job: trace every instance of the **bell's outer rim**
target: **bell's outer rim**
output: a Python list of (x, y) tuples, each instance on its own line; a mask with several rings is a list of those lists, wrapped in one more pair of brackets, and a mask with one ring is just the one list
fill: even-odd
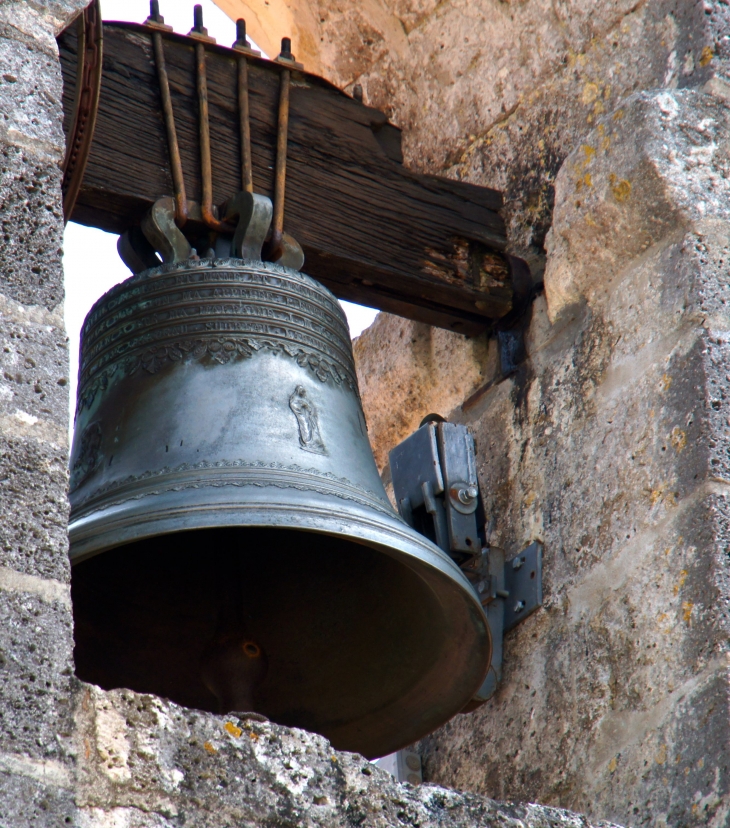
[[(71, 522), (69, 530), (71, 565), (75, 565), (124, 544), (165, 534), (205, 528), (274, 528), (298, 530), (338, 537), (376, 549), (401, 563), (423, 579), (439, 601), (439, 593), (431, 579), (423, 576), (428, 572), (444, 585), (445, 594), (458, 594), (464, 618), (471, 617), (474, 633), (468, 645), (467, 662), (473, 667), (455, 683), (463, 692), (453, 694), (438, 720), (430, 722), (428, 731), (414, 722), (399, 739), (387, 744), (387, 749), (372, 755), (385, 755), (415, 742), (459, 713), (481, 687), (491, 665), (493, 643), (486, 613), (474, 588), (456, 564), (438, 547), (398, 518), (381, 513), (375, 516), (369, 510), (339, 509), (327, 502), (275, 502), (269, 501), (244, 504), (229, 501), (213, 505), (209, 501), (198, 507), (180, 499), (173, 508), (166, 497), (164, 502), (157, 501), (152, 508), (130, 514), (123, 504), (94, 512)], [(463, 640), (453, 640), (453, 647), (466, 646)], [(259, 489), (258, 494), (265, 500), (267, 489)], [(365, 714), (363, 724), (367, 726), (372, 714)], [(107, 528), (99, 533), (100, 525)], [(273, 498), (277, 493), (268, 491)]]
[[(461, 570), (441, 549), (400, 519), (380, 512), (376, 523), (371, 515), (361, 517), (353, 510), (336, 510), (328, 506), (297, 504), (295, 510), (292, 503), (243, 504), (239, 503), (222, 504), (216, 508), (207, 502), (198, 507), (184, 502), (177, 507), (166, 505), (142, 514), (135, 512), (124, 519), (125, 505), (93, 512), (69, 523), (70, 563), (76, 564), (128, 543), (168, 534), (208, 528), (278, 528), (320, 533), (377, 546), (379, 550), (389, 554), (395, 549), (411, 556), (402, 562), (408, 563), (412, 558), (450, 577), (464, 587), (486, 622), (486, 613), (473, 587)], [(360, 532), (344, 531), (343, 522), (351, 529), (358, 528)], [(96, 528), (99, 523), (109, 528), (100, 533)], [(193, 516), (188, 526), (180, 518)], [(408, 547), (416, 547), (420, 553), (416, 557)], [(306, 523), (299, 518), (304, 515), (311, 519)]]
[[(375, 520), (372, 514), (359, 515), (354, 509), (338, 510), (328, 504), (298, 503), (294, 509), (292, 503), (224, 503), (214, 507), (209, 501), (198, 507), (184, 501), (175, 507), (166, 502), (142, 514), (138, 510), (125, 517), (127, 510), (123, 504), (91, 513), (69, 524), (70, 556), (72, 566), (125, 544), (162, 535), (208, 528), (281, 528), (325, 534), (374, 547), (408, 566), (416, 562), (437, 571), (462, 587), (484, 623), (488, 638), (491, 638), (486, 613), (474, 588), (459, 567), (437, 546), (397, 517), (380, 512)], [(106, 527), (102, 532), (97, 531), (100, 524)], [(189, 518), (188, 526), (181, 518)]]
[(115, 294), (135, 284), (155, 277), (168, 275), (180, 271), (193, 271), (199, 269), (233, 268), (237, 270), (243, 270), (285, 276), (320, 291), (333, 301), (347, 330), (349, 329), (346, 315), (337, 297), (323, 284), (307, 274), (272, 262), (232, 257), (210, 259), (206, 258), (196, 259), (189, 259), (179, 262), (161, 264), (153, 268), (149, 268), (131, 276), (113, 286), (95, 301), (86, 315), (82, 327), (83, 332), (89, 319), (102, 304)]

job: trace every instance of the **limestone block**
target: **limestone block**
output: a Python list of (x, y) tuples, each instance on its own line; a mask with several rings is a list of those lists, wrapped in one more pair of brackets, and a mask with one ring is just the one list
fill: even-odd
[(703, 235), (713, 223), (730, 221), (728, 176), (730, 172), (730, 146), (727, 141), (730, 116), (723, 101), (691, 91), (668, 91), (641, 93), (626, 100), (613, 114), (600, 118), (594, 131), (569, 155), (556, 181), (556, 205), (553, 227), (546, 243), (550, 260), (545, 276), (545, 287), (552, 320), (567, 306), (584, 298), (591, 305), (598, 295), (611, 291), (611, 283), (634, 258), (671, 235), (693, 232)]
[(25, 306), (0, 295), (0, 431), (7, 436), (26, 436), (47, 441), (58, 447), (65, 447), (68, 441), (67, 430), (63, 424), (68, 412), (68, 350), (62, 316), (59, 310), (50, 313), (43, 308)]
[[(708, 447), (716, 438), (708, 429), (705, 378), (710, 338), (676, 326), (656, 348), (650, 337), (630, 363), (627, 354), (616, 354), (620, 320), (587, 316), (565, 326), (533, 359), (529, 375), (504, 382), (493, 391), (471, 424), (480, 447), (480, 471), (488, 514), (496, 524), (491, 540), (513, 554), (535, 537), (545, 541), (545, 608), (506, 637), (505, 681), (494, 699), (474, 715), (458, 717), (422, 744), (426, 779), (513, 800), (534, 799), (629, 823), (664, 815), (666, 825), (725, 824), (730, 793), (722, 772), (730, 736), (724, 711), (729, 701), (726, 660), (728, 564), (723, 551), (728, 533), (727, 487), (708, 474)], [(628, 297), (637, 284), (622, 284)]]
[(100, 692), (96, 687), (83, 688), (77, 712), (80, 771), (76, 797), (79, 828), (98, 828), (120, 825), (131, 828), (155, 828), (183, 824), (196, 828), (214, 824), (222, 826), (285, 824), (304, 828), (360, 825), (364, 828), (410, 825), (437, 828), (518, 825), (528, 828), (591, 828), (580, 816), (535, 805), (505, 805), (481, 797), (430, 786), (415, 787), (397, 783), (389, 774), (356, 754), (335, 752), (323, 737), (269, 723), (189, 711), (158, 699), (125, 691)]
[(4, 0), (0, 6), (0, 36), (21, 41), (43, 50), (52, 56), (57, 53), (56, 36), (71, 23), (88, 4), (89, 0), (45, 0), (41, 3), (24, 0)]
[(63, 226), (60, 187), (61, 174), (58, 165), (32, 151), (0, 142), (0, 293), (22, 303), (56, 308), (63, 299), (63, 276), (61, 260)]
[(28, 759), (60, 762), (65, 756), (64, 740), (70, 738), (72, 726), (72, 624), (69, 599), (55, 600), (49, 593), (37, 594), (31, 592), (32, 586), (9, 582), (0, 572), (0, 673), (2, 677), (3, 703), (0, 709), (0, 767), (14, 756)]
[(360, 390), (371, 442), (378, 467), (382, 470), (387, 463), (387, 452), (419, 426), (421, 419), (429, 413), (437, 413), (445, 417), (473, 390), (484, 383), (486, 374), (494, 369), (496, 353), (489, 355), (486, 336), (466, 338), (445, 330), (432, 328), (424, 324), (381, 313), (366, 333), (354, 341), (354, 352)]
[(35, 763), (30, 760), (21, 760), (15, 757), (5, 762), (0, 756), (0, 767), (4, 772), (0, 774), (0, 825), (16, 828), (73, 828), (79, 823), (75, 820), (76, 809), (71, 788), (41, 782), (39, 778), (47, 775), (48, 763)]
[(0, 524), (0, 566), (12, 568), (20, 572), (67, 582), (69, 575), (67, 527), (68, 505), (66, 494), (68, 477), (67, 464), (67, 448), (26, 437), (9, 438), (3, 435), (0, 439), (0, 509), (2, 513)]
[(28, 44), (0, 36), (0, 141), (28, 149), (37, 155), (45, 155), (47, 163), (62, 161), (64, 150), (62, 99), (62, 84), (57, 56), (48, 54)]
[(458, 717), (423, 743), (425, 778), (501, 798), (534, 799), (634, 825), (649, 821), (659, 826), (726, 825), (730, 810), (730, 786), (723, 770), (729, 759), (727, 653), (730, 564), (725, 553), (730, 527), (728, 312), (730, 227), (725, 204), (726, 109), (697, 90), (638, 95), (619, 107), (623, 117), (606, 119), (604, 133), (599, 129), (575, 151), (560, 174), (546, 276), (546, 295), (535, 301), (527, 334), (528, 360), (517, 374), (491, 388), (473, 406), (463, 406), (460, 417), (475, 433), (487, 513), (494, 525), (491, 540), (510, 556), (536, 537), (545, 543), (544, 608), (506, 637), (504, 682), (494, 699), (470, 717)]

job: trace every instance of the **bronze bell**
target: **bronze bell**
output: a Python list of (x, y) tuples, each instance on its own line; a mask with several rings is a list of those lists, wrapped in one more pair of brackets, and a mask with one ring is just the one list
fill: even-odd
[(347, 323), (335, 296), (308, 276), (275, 264), (237, 259), (203, 259), (163, 265), (137, 274), (104, 295), (89, 312), (83, 328), (77, 414), (70, 483), (72, 583), (78, 676), (106, 688), (126, 687), (166, 697), (186, 706), (216, 712), (255, 710), (277, 722), (320, 732), (339, 748), (379, 757), (413, 742), (462, 710), (481, 684), (491, 660), (491, 638), (481, 603), (457, 566), (444, 552), (406, 525), (390, 506), (374, 463), (359, 396)]

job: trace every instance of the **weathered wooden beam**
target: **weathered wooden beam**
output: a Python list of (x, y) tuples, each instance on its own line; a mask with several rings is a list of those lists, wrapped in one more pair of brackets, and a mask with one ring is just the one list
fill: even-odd
[[(360, 104), (317, 76), (295, 73), (291, 93), (285, 229), (302, 244), (306, 257), (305, 270), (330, 288), (338, 296), (464, 333), (475, 333), (506, 315), (512, 308), (513, 288), (508, 259), (504, 256), (505, 236), (499, 192), (455, 181), (412, 173), (400, 163), (400, 134), (383, 113)], [(104, 25), (104, 62), (101, 95), (94, 143), (72, 220), (118, 233), (138, 223), (156, 198), (173, 193), (150, 31), (141, 25), (113, 23)], [(207, 66), (215, 200), (220, 204), (240, 190), (238, 115), (236, 107), (236, 53), (226, 47), (207, 45)], [(164, 45), (188, 198), (199, 201), (201, 193), (194, 42), (185, 36), (165, 33)], [(249, 68), (252, 155), (255, 191), (272, 197), (275, 138), (280, 65), (251, 57)], [(64, 106), (67, 128), (72, 118), (76, 64), (76, 35), (70, 29), (59, 39), (64, 78)]]

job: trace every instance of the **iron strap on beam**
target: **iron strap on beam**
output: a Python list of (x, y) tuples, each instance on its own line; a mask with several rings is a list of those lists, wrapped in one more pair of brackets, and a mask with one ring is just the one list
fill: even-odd
[[(382, 113), (353, 99), (322, 79), (304, 72), (295, 64), (282, 75), (283, 64), (247, 53), (242, 71), (242, 50), (205, 42), (205, 73), (212, 179), (202, 175), (201, 160), (205, 155), (198, 114), (201, 90), (195, 39), (141, 24), (104, 24), (105, 61), (94, 141), (72, 215), (75, 221), (120, 234), (138, 225), (161, 195), (177, 193), (169, 158), (169, 125), (162, 116), (155, 56), (164, 48), (165, 67), (188, 199), (203, 204), (210, 187), (220, 199), (230, 198), (242, 189), (242, 155), (250, 160), (252, 177), (244, 186), (275, 200), (277, 173), (277, 140), (282, 94), (289, 93), (286, 168), (286, 230), (300, 242), (306, 257), (306, 270), (340, 297), (467, 334), (477, 333), (513, 311), (516, 262), (504, 253), (506, 243), (501, 194), (491, 189), (410, 171), (400, 163), (400, 133)], [(68, 131), (76, 110), (74, 93), (79, 39), (72, 27), (59, 40), (65, 82), (64, 103)], [(241, 146), (239, 99), (245, 95), (250, 132)]]

